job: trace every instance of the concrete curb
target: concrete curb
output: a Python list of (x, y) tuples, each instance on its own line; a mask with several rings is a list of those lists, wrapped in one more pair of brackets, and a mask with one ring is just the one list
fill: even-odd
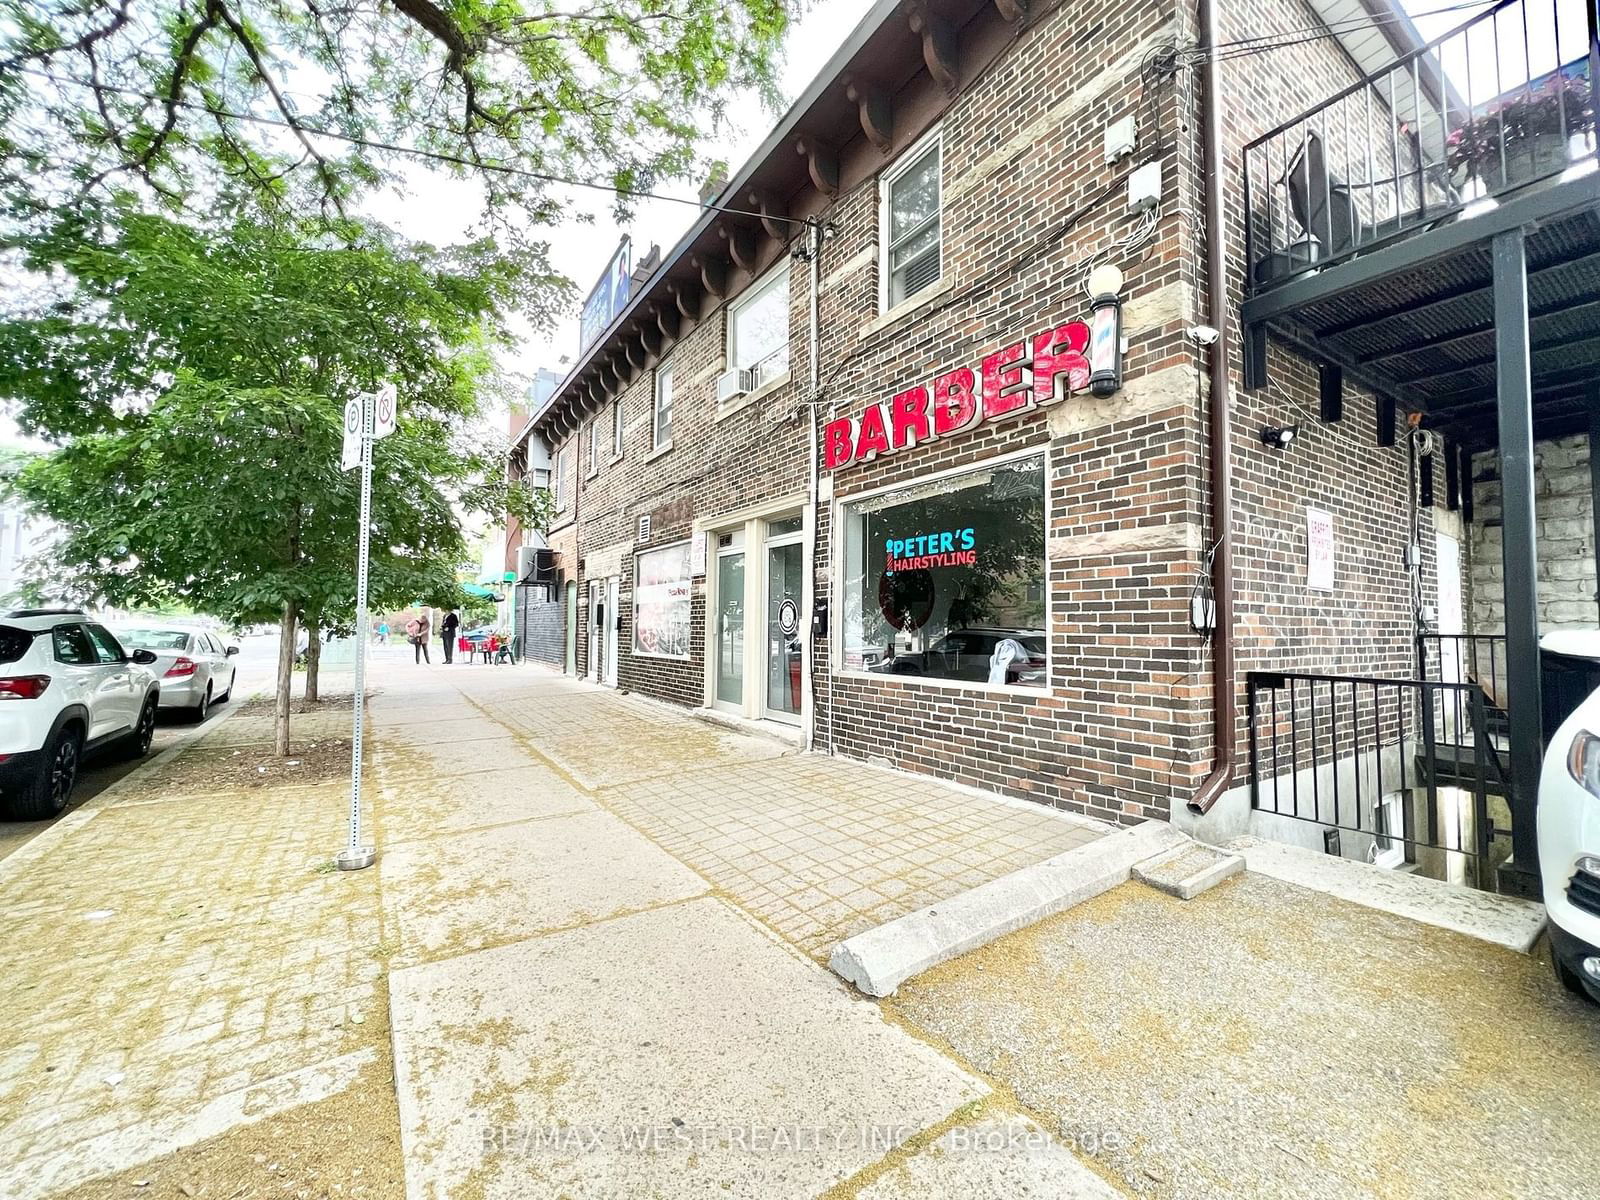
[(1134, 864), (1191, 841), (1164, 821), (1146, 821), (1010, 874), (847, 939), (833, 948), (829, 968), (870, 996), (890, 996), (903, 981), (927, 969), (1100, 894), (1128, 880)]
[(163, 765), (214, 732), (241, 710), (230, 700), (229, 709), (219, 716), (199, 724), (182, 734), (171, 744), (80, 806), (78, 811), (92, 811), (113, 805), (119, 793), (132, 789), (133, 782), (147, 770)]
[(1341, 858), (1298, 847), (1246, 837), (1229, 842), (1225, 849), (1244, 856), (1248, 870), (1376, 910), (1453, 931), (1522, 953), (1530, 953), (1545, 925), (1544, 905)]

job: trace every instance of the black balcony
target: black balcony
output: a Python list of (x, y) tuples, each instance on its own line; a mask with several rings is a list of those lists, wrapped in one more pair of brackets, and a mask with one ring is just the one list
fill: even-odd
[(1243, 169), (1251, 295), (1445, 224), (1514, 194), (1561, 177), (1597, 155), (1595, 83), (1600, 74), (1595, 51), (1593, 4), (1588, 0), (1508, 0), (1266, 133), (1245, 147)]

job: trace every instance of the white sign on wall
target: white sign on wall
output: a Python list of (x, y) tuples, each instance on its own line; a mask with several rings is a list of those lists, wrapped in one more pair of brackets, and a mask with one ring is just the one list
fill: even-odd
[(1330, 513), (1309, 506), (1306, 510), (1307, 536), (1307, 586), (1311, 589), (1332, 592), (1334, 588), (1334, 542), (1333, 519)]
[(691, 536), (690, 555), (690, 567), (691, 575), (696, 577), (706, 575), (707, 571), (708, 549), (708, 536), (706, 530), (695, 530)]

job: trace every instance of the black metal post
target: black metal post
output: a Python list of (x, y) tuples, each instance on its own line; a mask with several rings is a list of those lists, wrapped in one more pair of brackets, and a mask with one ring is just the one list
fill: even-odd
[(1597, 567), (1597, 588), (1595, 599), (1600, 605), (1600, 454), (1596, 454), (1600, 446), (1600, 379), (1590, 381), (1586, 393), (1589, 416), (1588, 448), (1591, 485), (1591, 524), (1595, 543)]
[(1522, 230), (1511, 230), (1494, 236), (1493, 263), (1499, 446), (1501, 464), (1503, 581), (1507, 648), (1507, 706), (1510, 729), (1508, 799), (1512, 816), (1512, 857), (1500, 867), (1500, 890), (1534, 898), (1540, 894), (1535, 817), (1537, 791), (1543, 756), (1532, 421), (1531, 364), (1525, 244)]

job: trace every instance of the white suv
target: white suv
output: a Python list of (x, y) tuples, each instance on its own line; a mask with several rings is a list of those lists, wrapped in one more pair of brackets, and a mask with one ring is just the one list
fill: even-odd
[(151, 747), (160, 687), (148, 665), (156, 659), (147, 649), (128, 653), (110, 632), (77, 610), (15, 610), (0, 618), (0, 811), (12, 820), (39, 820), (59, 814), (69, 803), (83, 753), (109, 746), (128, 758), (143, 757)]

